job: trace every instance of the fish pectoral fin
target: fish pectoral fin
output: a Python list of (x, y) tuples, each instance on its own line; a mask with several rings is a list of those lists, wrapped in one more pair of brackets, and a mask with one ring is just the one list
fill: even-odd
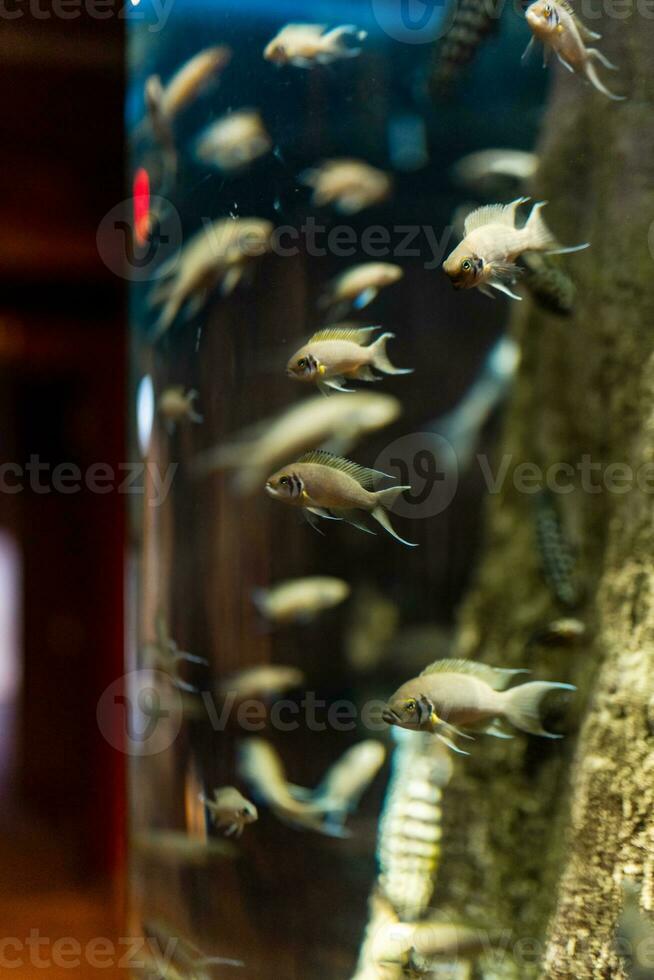
[(345, 379), (341, 376), (336, 376), (328, 379), (323, 379), (319, 382), (319, 386), (338, 391), (350, 393), (356, 389), (346, 387), (343, 383)]
[(496, 721), (495, 721), (484, 730), (484, 734), (486, 734), (501, 739), (511, 739), (515, 737), (511, 734), (506, 732), (500, 727)]
[(343, 510), (339, 512), (342, 515), (341, 519), (348, 523), (369, 534), (376, 535), (376, 532), (367, 526), (363, 521), (359, 515), (359, 512), (355, 510)]
[(521, 62), (525, 62), (536, 47), (536, 39), (532, 36), (521, 56)]
[(311, 509), (305, 508), (303, 512), (305, 519), (310, 526), (320, 534), (324, 537), (324, 532), (319, 528), (317, 518), (312, 514)]

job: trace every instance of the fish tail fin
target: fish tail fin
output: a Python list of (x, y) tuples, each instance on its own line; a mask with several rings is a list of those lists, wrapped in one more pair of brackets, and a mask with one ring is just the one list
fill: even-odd
[(534, 204), (524, 227), (524, 233), (527, 240), (525, 251), (550, 251), (559, 247), (558, 243), (547, 226), (541, 214), (542, 208), (548, 203), (545, 201), (539, 201)]
[(371, 515), (390, 535), (401, 543), (409, 547), (417, 547), (417, 543), (410, 542), (399, 536), (392, 526), (389, 516), (386, 512), (386, 508), (390, 508), (398, 497), (405, 491), (412, 488), (408, 486), (398, 486), (382, 490), (377, 492), (378, 505), (372, 510)]
[(540, 705), (543, 698), (552, 690), (576, 690), (573, 685), (555, 682), (535, 681), (518, 686), (505, 692), (501, 696), (505, 703), (505, 716), (513, 725), (522, 731), (550, 738), (561, 738), (561, 735), (548, 732), (543, 728), (540, 713)]
[(388, 332), (383, 334), (372, 343), (369, 348), (372, 355), (372, 367), (382, 373), (389, 375), (400, 375), (413, 373), (413, 369), (403, 369), (397, 368), (391, 363), (386, 350), (386, 345), (389, 339), (393, 339), (395, 334)]
[[(596, 89), (609, 98), (615, 101), (622, 101), (626, 99), (626, 96), (617, 95), (611, 92), (601, 81), (590, 58), (586, 63), (585, 70), (586, 77), (593, 86)], [(596, 49), (589, 49), (592, 51), (596, 51)]]

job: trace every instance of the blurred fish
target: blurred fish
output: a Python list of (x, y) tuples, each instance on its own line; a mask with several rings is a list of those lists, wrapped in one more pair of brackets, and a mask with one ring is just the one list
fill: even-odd
[(198, 688), (183, 679), (179, 671), (184, 664), (196, 664), (208, 667), (208, 661), (201, 657), (180, 650), (176, 642), (169, 635), (167, 626), (163, 617), (159, 614), (155, 624), (156, 642), (146, 645), (143, 652), (145, 665), (150, 668), (158, 670), (168, 675), (173, 685), (183, 691), (191, 693), (198, 693)]
[(535, 513), (535, 533), (543, 576), (553, 596), (563, 605), (569, 608), (574, 608), (579, 605), (583, 597), (583, 589), (578, 570), (574, 546), (564, 525), (554, 495), (545, 489), (534, 497)]
[(453, 176), (456, 181), (472, 190), (484, 193), (489, 186), (493, 187), (495, 178), (507, 178), (523, 186), (534, 177), (539, 165), (539, 159), (534, 153), (513, 149), (488, 149), (469, 154), (460, 159), (453, 168)]
[(223, 680), (219, 688), (221, 694), (226, 695), (233, 694), (239, 699), (261, 698), (265, 700), (294, 689), (303, 687), (306, 681), (304, 673), (295, 667), (271, 664), (264, 664), (258, 666), (247, 668), (237, 673), (230, 675)]
[(183, 385), (175, 385), (167, 388), (163, 391), (159, 399), (159, 411), (166, 421), (170, 430), (174, 429), (175, 425), (187, 421), (199, 424), (203, 422), (203, 417), (195, 409), (195, 403), (200, 394), (194, 389), (186, 390)]
[(471, 737), (456, 726), (502, 738), (513, 737), (499, 728), (498, 721), (505, 720), (522, 731), (551, 738), (563, 737), (544, 730), (539, 713), (540, 704), (545, 695), (554, 690), (576, 690), (573, 686), (566, 683), (538, 681), (524, 683), (509, 690), (504, 690), (515, 675), (528, 672), (524, 670), (506, 670), (467, 660), (442, 660), (434, 663), (419, 676), (403, 684), (392, 696), (382, 714), (382, 719), (391, 725), (398, 725), (409, 730), (429, 732), (438, 736), (451, 748), (458, 752), (463, 752), (452, 740), (453, 736)]
[(571, 6), (564, 0), (537, 0), (527, 8), (525, 16), (533, 35), (523, 55), (523, 60), (538, 40), (545, 45), (544, 64), (547, 62), (550, 52), (554, 52), (562, 65), (571, 72), (583, 74), (594, 88), (612, 100), (623, 100), (627, 97), (617, 95), (608, 90), (598, 77), (593, 61), (598, 61), (605, 67), (614, 71), (618, 70), (597, 48), (585, 46), (587, 42), (599, 40), (601, 35), (589, 30), (578, 18)]
[(258, 738), (250, 738), (242, 743), (239, 753), (239, 771), (242, 778), (250, 784), (256, 797), (266, 804), (282, 822), (301, 829), (308, 829), (331, 836), (343, 836), (342, 828), (330, 826), (325, 819), (332, 809), (332, 801), (327, 799), (317, 801), (296, 799), (291, 793), (280, 756), (270, 743)]
[(381, 203), (389, 197), (392, 189), (392, 180), (386, 173), (362, 161), (354, 159), (331, 159), (303, 172), (299, 178), (300, 182), (313, 189), (312, 204), (316, 207), (331, 205), (342, 214), (355, 214), (373, 205)]
[(358, 512), (367, 512), (374, 519), (395, 539), (410, 547), (417, 546), (397, 535), (386, 512), (403, 492), (412, 488), (405, 486), (398, 486), (382, 490), (374, 490), (375, 480), (386, 475), (323, 451), (312, 451), (270, 476), (266, 484), (266, 492), (274, 499), (292, 506), (301, 508), (308, 522), (313, 526), (317, 526), (316, 517), (344, 521), (369, 533), (374, 533), (362, 522)]
[(467, 217), (464, 227), (464, 239), (443, 263), (443, 268), (456, 289), (478, 288), (487, 295), (491, 295), (490, 286), (516, 299), (521, 299), (509, 288), (521, 274), (516, 259), (525, 252), (544, 252), (550, 254), (560, 254), (577, 251), (588, 247), (588, 243), (577, 246), (563, 247), (556, 241), (542, 219), (540, 212), (546, 202), (537, 202), (533, 207), (525, 225), (520, 228), (516, 227), (516, 209), (528, 199), (519, 198), (507, 205), (491, 205), (477, 209)]
[(498, 8), (486, 0), (458, 0), (450, 26), (441, 42), (436, 45), (429, 86), (432, 96), (436, 98), (441, 98), (447, 95), (452, 83), (466, 66), (471, 62), (486, 38), (498, 28), (499, 21)]
[(289, 784), (289, 791), (295, 799), (312, 801), (316, 803), (322, 803), (328, 808), (328, 824), (336, 826), (342, 830), (346, 817), (357, 808), (362, 796), (375, 777), (384, 762), (386, 755), (386, 748), (381, 742), (370, 739), (358, 743), (345, 752), (337, 762), (330, 768), (317, 788), (312, 791)]
[(346, 399), (326, 399), (319, 395), (301, 401), (282, 411), (279, 415), (264, 420), (244, 430), (231, 441), (220, 445), (197, 457), (193, 465), (194, 474), (201, 477), (220, 470), (236, 470), (235, 490), (242, 495), (252, 494), (262, 488), (269, 473), (286, 459), (318, 446), (339, 453), (348, 452), (366, 435), (387, 426), (397, 419), (401, 412), (400, 402), (392, 396), (366, 392), (355, 392)]
[(159, 280), (149, 295), (150, 306), (163, 306), (157, 325), (155, 340), (162, 336), (172, 324), (182, 309), (186, 307), (185, 318), (188, 319), (198, 313), (206, 303), (212, 291), (220, 284), (223, 296), (229, 295), (243, 278), (254, 260), (270, 250), (273, 225), (268, 221), (256, 218), (226, 218), (204, 225), (178, 252), (157, 269)]
[(291, 357), (287, 365), (287, 375), (297, 380), (316, 384), (326, 395), (332, 390), (349, 392), (353, 390), (343, 386), (346, 380), (355, 380), (371, 382), (381, 380), (375, 371), (389, 375), (411, 374), (413, 369), (400, 369), (392, 365), (386, 352), (386, 342), (396, 336), (392, 333), (384, 333), (372, 342), (371, 334), (379, 327), (359, 327), (349, 324), (341, 324), (320, 329)]
[(345, 636), (345, 652), (348, 664), (352, 670), (366, 672), (374, 670), (388, 656), (390, 642), (396, 632), (400, 619), (399, 605), (371, 585), (365, 585), (357, 590), (351, 609), (349, 624)]
[(200, 136), (196, 144), (196, 155), (201, 162), (227, 173), (232, 173), (243, 169), (260, 157), (268, 153), (272, 146), (272, 142), (258, 110), (242, 109), (227, 114), (209, 125)]
[(256, 807), (241, 794), (235, 787), (228, 786), (213, 790), (213, 799), (208, 799), (203, 794), (199, 797), (201, 801), (207, 808), (216, 827), (220, 830), (225, 830), (225, 837), (233, 836), (240, 838), (245, 827), (257, 821), (258, 815)]
[(576, 646), (586, 637), (587, 629), (585, 623), (575, 618), (562, 618), (553, 621), (535, 631), (529, 639), (528, 646)]
[(329, 283), (319, 301), (319, 306), (324, 309), (335, 307), (339, 315), (341, 310), (345, 311), (352, 306), (358, 309), (363, 309), (375, 299), (381, 289), (398, 282), (404, 275), (403, 270), (395, 264), (379, 262), (356, 265), (342, 273)]
[(338, 60), (351, 58), (359, 55), (362, 49), (356, 43), (366, 39), (367, 33), (352, 25), (341, 26), (328, 30), (326, 25), (307, 23), (290, 23), (283, 28), (269, 43), (264, 50), (264, 58), (278, 66), (287, 65), (303, 68), (313, 68), (317, 66), (330, 64)]
[[(471, 463), (480, 438), (481, 431), (496, 408), (506, 397), (512, 386), (520, 360), (519, 346), (509, 336), (502, 336), (492, 347), (484, 362), (481, 370), (459, 404), (450, 412), (427, 424), (426, 430), (436, 432), (446, 440), (454, 449), (459, 471), (464, 472)], [(451, 458), (449, 454), (444, 453), (442, 463), (447, 466)]]
[(300, 622), (305, 623), (313, 621), (323, 611), (342, 603), (350, 595), (350, 586), (342, 579), (326, 576), (311, 576), (281, 582), (267, 589), (260, 588), (254, 591), (253, 599), (261, 614), (272, 624), (276, 626)]
[(182, 65), (164, 87), (157, 75), (149, 77), (158, 79), (158, 85), (152, 85), (149, 78), (145, 84), (151, 88), (151, 97), (158, 111), (170, 123), (184, 109), (195, 100), (205, 87), (215, 80), (231, 61), (232, 51), (223, 45), (210, 47), (199, 52)]
[(148, 941), (146, 945), (152, 961), (151, 966), (160, 972), (154, 972), (153, 977), (160, 977), (164, 980), (211, 980), (214, 966), (242, 967), (246, 965), (242, 961), (220, 957), (208, 957), (190, 940), (180, 937), (172, 927), (158, 920), (148, 920), (143, 923), (143, 932)]

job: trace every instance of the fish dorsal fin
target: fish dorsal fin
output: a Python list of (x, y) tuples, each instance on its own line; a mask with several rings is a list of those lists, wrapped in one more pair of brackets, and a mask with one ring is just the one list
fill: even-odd
[(381, 328), (377, 326), (361, 327), (354, 324), (341, 324), (322, 328), (310, 337), (308, 343), (323, 341), (342, 340), (351, 341), (363, 346), (371, 339), (371, 333)]
[(529, 671), (520, 669), (506, 669), (496, 668), (486, 664), (475, 661), (459, 659), (446, 659), (437, 661), (429, 666), (422, 672), (421, 676), (437, 673), (453, 673), (466, 674), (484, 682), (497, 692), (505, 689), (516, 674), (529, 673)]
[(518, 206), (529, 199), (522, 197), (506, 205), (490, 205), (479, 208), (469, 214), (465, 220), (464, 227), (464, 236), (477, 229), (489, 225), (502, 225), (513, 228), (515, 227), (515, 213)]
[(323, 450), (314, 450), (303, 455), (297, 462), (302, 463), (311, 463), (330, 467), (351, 477), (366, 489), (373, 489), (375, 481), (378, 477), (389, 476), (379, 471), (367, 468), (347, 459), (336, 456)]

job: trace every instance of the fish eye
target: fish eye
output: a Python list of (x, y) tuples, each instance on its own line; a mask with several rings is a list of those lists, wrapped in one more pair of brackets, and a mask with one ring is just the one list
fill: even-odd
[(307, 364), (307, 359), (304, 357), (298, 360), (297, 365), (298, 368), (302, 369), (306, 368)]
[(412, 713), (415, 712), (415, 711), (417, 707), (417, 703), (415, 699), (411, 699), (407, 701), (406, 707), (408, 711)]
[(461, 267), (462, 271), (467, 272), (471, 271), (472, 267), (472, 263), (469, 259), (465, 259), (462, 263)]
[(280, 485), (284, 485), (285, 486), (289, 484), (290, 482), (289, 478), (287, 476), (283, 476), (279, 481)]

